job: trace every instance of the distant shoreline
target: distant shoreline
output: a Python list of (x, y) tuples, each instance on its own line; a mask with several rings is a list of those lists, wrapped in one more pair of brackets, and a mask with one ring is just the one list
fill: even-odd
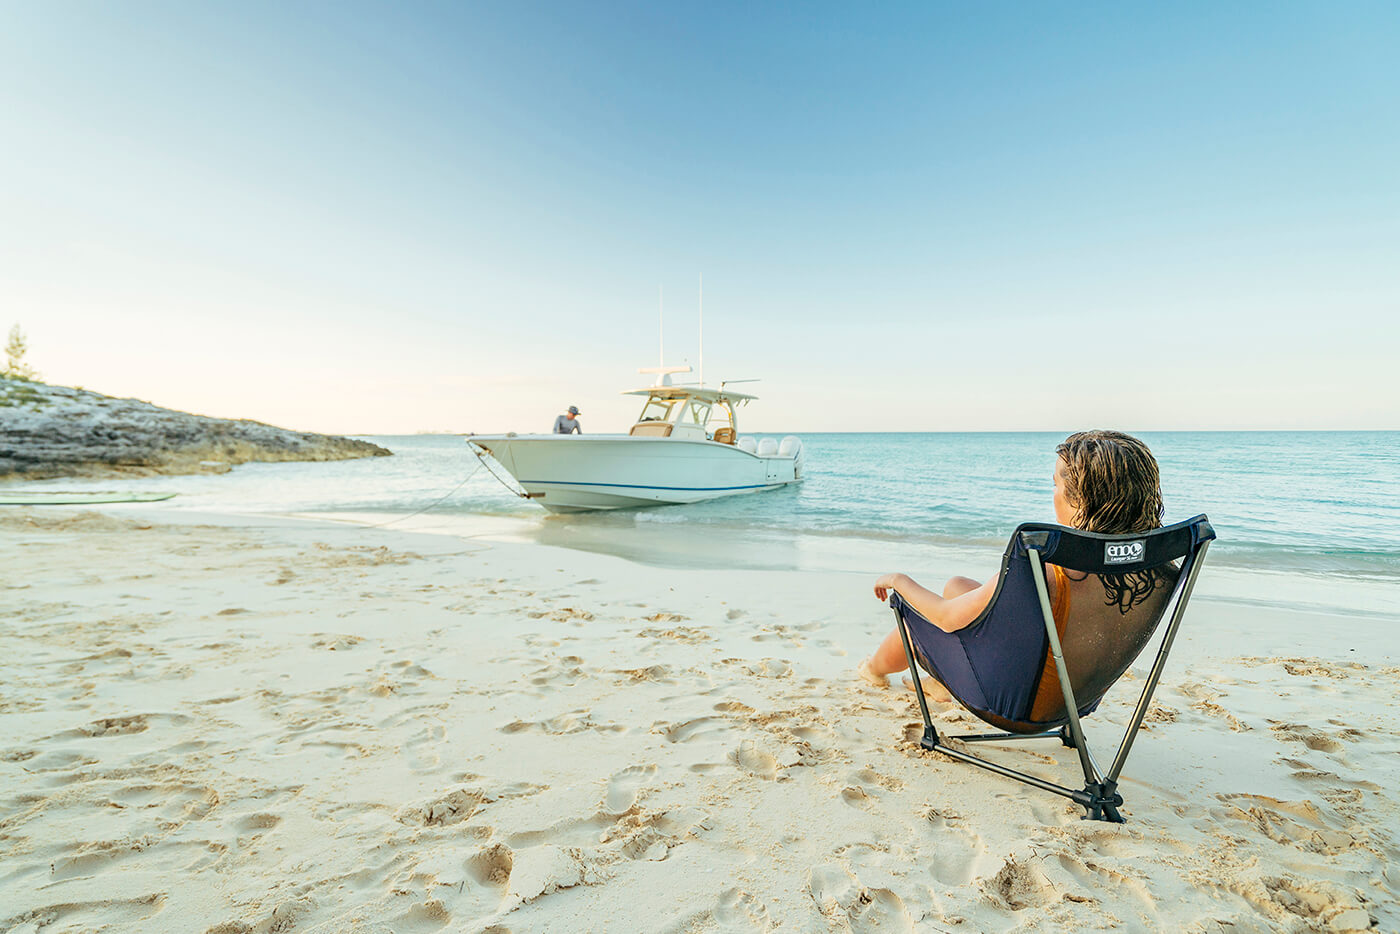
[(120, 399), (87, 390), (0, 377), (0, 482), (77, 477), (118, 477), (226, 472), (238, 464), (254, 462), (327, 461), (391, 455), (391, 451), (374, 443), (345, 437), (295, 431), (248, 420), (220, 419), (167, 409), (134, 399)]

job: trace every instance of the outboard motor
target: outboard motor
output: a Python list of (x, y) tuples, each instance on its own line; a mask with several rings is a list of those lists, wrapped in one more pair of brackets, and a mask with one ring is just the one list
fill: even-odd
[(759, 457), (770, 457), (778, 455), (778, 443), (772, 437), (766, 437), (759, 440), (756, 452)]
[(802, 475), (803, 446), (798, 436), (789, 436), (783, 438), (777, 450), (780, 457), (792, 457), (794, 461), (794, 479), (800, 479)]
[(736, 445), (739, 449), (751, 454), (755, 454), (757, 445), (755, 439), (751, 436), (742, 436), (737, 441)]

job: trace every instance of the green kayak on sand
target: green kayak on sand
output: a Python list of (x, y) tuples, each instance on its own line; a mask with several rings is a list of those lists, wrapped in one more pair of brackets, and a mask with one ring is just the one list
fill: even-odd
[(0, 490), (0, 505), (79, 505), (136, 502), (155, 502), (173, 498), (176, 494), (172, 492), (160, 492), (138, 493), (102, 491), (10, 491)]

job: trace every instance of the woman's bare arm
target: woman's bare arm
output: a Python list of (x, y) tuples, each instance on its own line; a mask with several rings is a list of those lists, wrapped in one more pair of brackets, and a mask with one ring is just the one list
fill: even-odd
[(877, 580), (874, 590), (877, 598), (883, 602), (887, 600), (889, 590), (898, 591), (905, 601), (938, 628), (946, 632), (958, 631), (970, 625), (982, 612), (990, 602), (996, 590), (997, 578), (993, 578), (973, 589), (952, 598), (947, 598), (924, 587), (902, 572), (883, 575)]

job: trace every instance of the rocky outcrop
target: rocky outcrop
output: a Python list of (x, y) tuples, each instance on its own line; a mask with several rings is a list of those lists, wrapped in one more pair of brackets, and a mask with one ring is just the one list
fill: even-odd
[(123, 474), (177, 474), (227, 470), (233, 465), (249, 462), (337, 460), (389, 455), (391, 451), (370, 443), (342, 437), (292, 431), (253, 421), (219, 419), (179, 412), (132, 399), (119, 399), (86, 390), (0, 378), (0, 480)]

